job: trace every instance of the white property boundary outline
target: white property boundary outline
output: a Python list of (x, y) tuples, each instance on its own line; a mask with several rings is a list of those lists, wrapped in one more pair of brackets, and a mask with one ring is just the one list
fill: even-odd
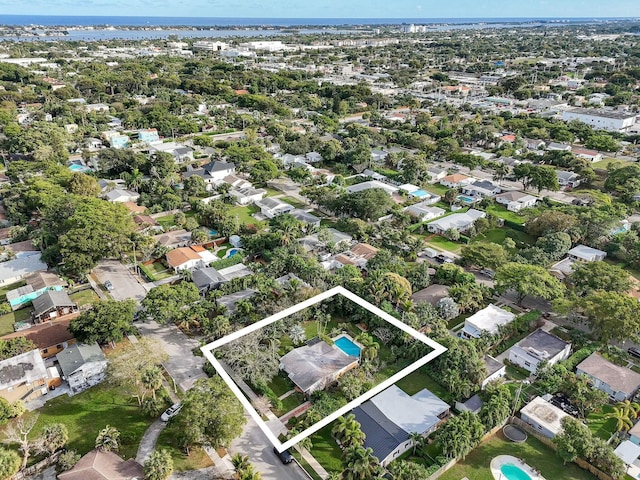
[[(341, 286), (337, 286), (320, 294), (215, 341), (201, 348), (202, 352), (251, 416), (279, 452), (283, 451), (293, 446), (389, 387), (401, 379), (429, 362), (447, 350), (445, 347), (412, 328), (365, 300)], [(420, 341), (431, 347), (433, 351), (407, 367), (398, 372), (385, 381), (300, 433), (283, 444), (272, 431), (217, 359), (213, 355), (213, 350), (267, 326), (275, 322), (332, 297), (339, 294), (345, 297)]]

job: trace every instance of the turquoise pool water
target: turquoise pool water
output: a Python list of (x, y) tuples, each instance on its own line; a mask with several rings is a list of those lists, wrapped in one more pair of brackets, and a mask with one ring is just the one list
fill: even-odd
[(463, 201), (462, 202), (470, 204), (475, 202), (475, 200), (474, 198), (462, 195), (458, 195), (456, 198), (459, 200)]
[(214, 229), (211, 229), (210, 228), (209, 233), (212, 236), (216, 236), (218, 233), (218, 231)]
[(233, 248), (228, 251), (228, 256), (230, 257), (238, 253), (239, 249), (235, 248)]
[(71, 164), (70, 166), (69, 164), (69, 169), (72, 171), (80, 172), (84, 172), (90, 170), (89, 168), (80, 164)]
[(518, 467), (512, 464), (503, 464), (500, 469), (506, 480), (532, 480), (530, 476), (524, 471)]
[(416, 197), (421, 198), (430, 196), (431, 195), (427, 192), (421, 189), (413, 192), (410, 194)]
[(348, 338), (346, 337), (340, 337), (334, 341), (335, 345), (348, 355), (355, 357), (360, 357), (361, 348)]

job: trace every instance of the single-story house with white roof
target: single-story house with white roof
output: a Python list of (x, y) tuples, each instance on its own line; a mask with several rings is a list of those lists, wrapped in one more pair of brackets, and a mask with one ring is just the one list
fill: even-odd
[(428, 230), (433, 233), (442, 234), (451, 229), (455, 229), (462, 233), (470, 229), (478, 218), (483, 218), (487, 216), (485, 212), (473, 209), (470, 209), (466, 212), (453, 214), (431, 222), (427, 224)]
[(114, 203), (122, 203), (131, 202), (135, 203), (140, 197), (138, 193), (130, 190), (122, 189), (115, 189), (106, 193), (105, 198), (107, 200)]
[(570, 188), (575, 188), (580, 185), (581, 181), (579, 175), (573, 172), (564, 171), (560, 170), (557, 170), (556, 173), (558, 180), (559, 186), (565, 189)]
[(521, 409), (520, 414), (521, 419), (542, 435), (548, 438), (553, 438), (562, 431), (561, 420), (569, 415), (562, 410), (541, 397), (537, 396), (530, 402)]
[(440, 180), (446, 176), (447, 174), (447, 170), (443, 168), (433, 166), (427, 168), (427, 173), (429, 174), (431, 181), (435, 181)]
[(567, 252), (567, 256), (577, 261), (591, 262), (596, 261), (603, 261), (607, 254), (604, 251), (583, 245), (577, 245), (571, 249)]
[(355, 416), (365, 436), (364, 447), (373, 449), (373, 453), (380, 461), (381, 465), (385, 466), (414, 446), (410, 437), (410, 433), (418, 433), (425, 437), (434, 432), (449, 416), (450, 406), (428, 390), (424, 389), (411, 396), (395, 385), (393, 385), (353, 410)]
[(627, 467), (627, 473), (630, 478), (640, 478), (640, 460), (637, 458), (640, 457), (640, 446), (629, 440), (625, 440), (615, 448), (614, 453), (617, 456), (624, 462)]
[(390, 195), (397, 192), (398, 188), (381, 182), (377, 180), (371, 180), (349, 186), (345, 189), (347, 193), (354, 193), (371, 189), (381, 189)]
[(526, 337), (509, 349), (509, 361), (535, 374), (540, 364), (544, 362), (551, 365), (568, 358), (570, 354), (571, 345), (558, 337), (547, 332), (541, 329), (538, 329)]
[(439, 207), (431, 206), (426, 206), (423, 201), (422, 203), (415, 204), (405, 208), (404, 210), (411, 215), (417, 217), (419, 221), (423, 222), (437, 218), (445, 214), (446, 212), (445, 210)]
[(467, 195), (477, 198), (493, 197), (501, 192), (501, 188), (490, 181), (486, 180), (478, 180), (471, 184), (462, 187), (462, 192)]
[(234, 198), (235, 203), (242, 205), (247, 205), (261, 201), (268, 192), (264, 189), (256, 189), (252, 187), (245, 188), (237, 189), (234, 188), (229, 191), (229, 195)]
[(255, 203), (261, 210), (261, 213), (268, 218), (273, 218), (279, 215), (285, 214), (295, 210), (294, 206), (279, 199), (267, 197), (262, 199)]
[(496, 202), (505, 206), (509, 211), (518, 212), (523, 209), (534, 207), (538, 199), (537, 197), (517, 191), (511, 191), (499, 194), (495, 196)]
[(586, 149), (580, 148), (574, 148), (571, 152), (579, 158), (585, 159), (593, 163), (600, 161), (603, 157), (602, 154), (595, 150)]
[(29, 274), (41, 271), (46, 271), (48, 267), (41, 259), (41, 252), (24, 252), (15, 258), (15, 259), (4, 262), (0, 262), (0, 286), (5, 285), (9, 285), (17, 282)]
[(466, 319), (464, 327), (460, 330), (459, 335), (463, 338), (469, 339), (472, 338), (480, 338), (483, 334), (496, 335), (500, 326), (505, 325), (513, 321), (516, 317), (516, 315), (495, 305), (491, 304)]

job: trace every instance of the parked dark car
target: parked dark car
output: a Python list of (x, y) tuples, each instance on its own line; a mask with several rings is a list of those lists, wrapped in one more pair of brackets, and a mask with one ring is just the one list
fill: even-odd
[(272, 447), (274, 452), (279, 458), (282, 462), (284, 464), (288, 464), (292, 462), (293, 461), (293, 457), (292, 456), (288, 450), (285, 450), (281, 452), (278, 451), (276, 447)]
[(443, 254), (439, 254), (434, 258), (438, 261), (442, 263), (453, 263), (453, 259)]
[(637, 358), (640, 358), (640, 348), (636, 347), (629, 347), (627, 351), (629, 354)]

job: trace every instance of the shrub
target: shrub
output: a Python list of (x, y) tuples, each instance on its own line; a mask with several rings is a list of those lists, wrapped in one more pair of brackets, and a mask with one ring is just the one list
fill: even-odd
[(58, 472), (64, 472), (69, 470), (75, 466), (81, 457), (75, 450), (67, 450), (62, 453), (58, 458), (57, 467)]

